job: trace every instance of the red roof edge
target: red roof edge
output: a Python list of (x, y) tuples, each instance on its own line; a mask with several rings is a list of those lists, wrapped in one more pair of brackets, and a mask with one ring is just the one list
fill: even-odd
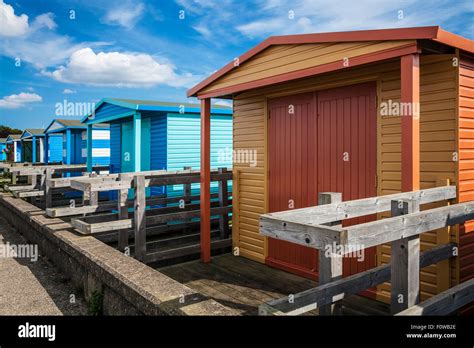
[(324, 33), (303, 34), (279, 36), (271, 36), (259, 44), (243, 54), (238, 59), (238, 65), (233, 61), (229, 63), (192, 88), (188, 90), (187, 97), (196, 96), (199, 91), (247, 60), (265, 49), (271, 45), (278, 44), (299, 44), (312, 43), (335, 42), (367, 41), (429, 39), (468, 51), (473, 53), (474, 47), (474, 41), (451, 33), (444, 30), (437, 26), (428, 26), (426, 27), (402, 28), (371, 30), (367, 30), (340, 32)]
[[(189, 97), (194, 96), (198, 91), (217, 79), (234, 68), (235, 66), (235, 58), (234, 60), (225, 65), (225, 66), (214, 73), (204, 80), (199, 83), (195, 86), (188, 90), (187, 95)], [(248, 51), (243, 54), (239, 57), (238, 56), (238, 61), (239, 65), (263, 50), (272, 44), (271, 41), (272, 37), (270, 37)]]
[(474, 53), (474, 40), (471, 40), (444, 30), (441, 28), (439, 28), (437, 36), (433, 40), (452, 46), (471, 53)]

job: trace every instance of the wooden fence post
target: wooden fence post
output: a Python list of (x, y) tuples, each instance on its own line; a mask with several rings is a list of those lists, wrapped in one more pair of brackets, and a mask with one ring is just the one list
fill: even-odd
[(136, 175), (134, 178), (134, 188), (135, 193), (134, 202), (135, 214), (134, 218), (135, 230), (134, 229), (135, 237), (135, 258), (141, 261), (145, 261), (146, 251), (146, 205), (145, 182), (145, 175)]
[(40, 176), (40, 182), (39, 187), (42, 192), (43, 190), (44, 195), (43, 200), (43, 205), (45, 209), (46, 207), (46, 173), (45, 175), (46, 169)]
[[(187, 207), (190, 203), (191, 205), (192, 188), (191, 183), (187, 183), (183, 185), (183, 193), (185, 197), (184, 200), (185, 207)], [(192, 167), (190, 166), (185, 166), (184, 165), (183, 170), (187, 170), (191, 171)], [(183, 221), (187, 222), (191, 222), (192, 220), (192, 218), (188, 218)], [(186, 234), (189, 230), (189, 228), (185, 228), (184, 231)]]
[[(319, 276), (318, 285), (325, 284), (342, 278), (342, 255), (338, 255), (333, 245), (326, 245), (326, 248), (318, 251), (319, 255)], [(338, 203), (342, 202), (342, 194), (333, 192), (324, 192), (318, 194), (318, 205)], [(322, 306), (319, 310), (319, 315), (327, 315), (336, 314), (336, 305)], [(331, 223), (331, 226), (342, 226), (341, 221)]]
[[(451, 271), (450, 262), (449, 258), (440, 262), (436, 266), (436, 271), (438, 280), (437, 283), (439, 292), (449, 289), (450, 285)], [(436, 244), (439, 245), (448, 244), (451, 240), (451, 233), (452, 229), (459, 228), (459, 224), (455, 226), (449, 226), (445, 228), (440, 229), (436, 231)], [(438, 179), (436, 182), (436, 187), (450, 186), (450, 179)], [(441, 203), (440, 206), (447, 205), (451, 204), (449, 200), (448, 201)]]
[[(89, 193), (89, 204), (95, 206), (97, 206), (98, 205), (99, 193), (100, 192), (92, 191), (92, 188)], [(97, 177), (97, 174), (94, 172), (90, 173), (89, 176), (93, 178), (93, 177)]]
[[(128, 219), (128, 206), (127, 202), (128, 198), (128, 189), (122, 189), (118, 191), (118, 195), (117, 199), (118, 207), (117, 206), (118, 212), (118, 217), (120, 220), (124, 219)], [(128, 244), (129, 238), (128, 229), (122, 229), (118, 231), (118, 247), (120, 251), (124, 251)], [(117, 180), (122, 181), (122, 179), (129, 177), (127, 175), (120, 173)]]
[[(420, 247), (420, 240), (419, 235), (412, 236), (391, 242), (391, 309), (392, 315), (414, 305), (419, 302)], [(416, 200), (393, 200), (391, 203), (391, 211), (392, 217), (419, 212), (419, 202)]]
[[(228, 206), (228, 183), (227, 179), (223, 179), (218, 181), (218, 193), (219, 207), (223, 208)], [(223, 239), (227, 238), (229, 234), (229, 217), (227, 211), (220, 216), (219, 221), (220, 236), (222, 240)], [(227, 168), (218, 168), (218, 174), (227, 174)]]
[[(31, 180), (31, 189), (34, 190), (37, 188), (38, 184), (38, 176), (37, 174), (33, 174), (30, 176)], [(31, 203), (35, 205), (37, 204), (37, 197), (33, 196), (32, 198), (31, 196)]]
[[(239, 247), (240, 247), (239, 234), (239, 215), (240, 211), (239, 206), (239, 183), (240, 171), (234, 167), (233, 169), (232, 188), (232, 208), (233, 206), (232, 213), (232, 252), (234, 256), (239, 256), (240, 252)], [(264, 237), (264, 248), (266, 253), (267, 248), (268, 238)]]
[(52, 168), (46, 168), (45, 181), (45, 204), (46, 208), (52, 208), (52, 188), (48, 182), (51, 178), (52, 180)]

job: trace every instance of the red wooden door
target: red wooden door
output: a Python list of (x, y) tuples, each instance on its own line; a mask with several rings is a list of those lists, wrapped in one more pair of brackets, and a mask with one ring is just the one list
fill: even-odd
[[(376, 89), (373, 83), (357, 85), (269, 100), (269, 208), (271, 212), (291, 209), (290, 203), (295, 208), (317, 205), (317, 192), (341, 192), (344, 201), (368, 197), (376, 195), (376, 112), (375, 105)], [(267, 264), (304, 276), (317, 278), (317, 252), (309, 248), (269, 238)], [(343, 275), (353, 274), (375, 266), (375, 248), (366, 250), (363, 263), (354, 258), (344, 258)], [(371, 216), (345, 221), (344, 225), (369, 221), (375, 217)]]
[[(287, 210), (292, 208), (300, 208), (317, 205), (317, 142), (316, 97), (315, 93), (309, 93), (275, 99), (269, 102), (269, 165), (270, 175), (269, 206), (270, 212)], [(307, 277), (316, 277), (317, 254), (314, 249), (275, 239), (269, 238), (267, 264)]]

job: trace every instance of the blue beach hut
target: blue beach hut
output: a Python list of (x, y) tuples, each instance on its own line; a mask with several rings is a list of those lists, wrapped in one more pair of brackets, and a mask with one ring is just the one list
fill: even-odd
[(90, 134), (87, 131), (87, 126), (82, 124), (80, 120), (76, 120), (54, 119), (45, 130), (46, 138), (48, 163), (60, 161), (64, 164), (84, 164), (88, 162), (88, 155), (87, 140), (89, 135), (92, 143), (90, 161), (91, 165), (108, 165), (110, 162), (110, 132), (107, 124), (98, 124), (93, 127)]
[(44, 162), (44, 129), (38, 129), (28, 128), (23, 131), (21, 138), (23, 152), (22, 155), (22, 162), (30, 162), (34, 163), (39, 162)]
[(13, 162), (21, 162), (21, 149), (21, 134), (9, 134), (6, 140), (7, 149), (9, 153), (8, 157), (8, 161)]
[(0, 138), (0, 161), (6, 161), (7, 159), (7, 151), (6, 146), (7, 148), (6, 142), (6, 138)]
[[(93, 113), (83, 118), (82, 122), (89, 128), (96, 124), (105, 122), (110, 124), (110, 157), (111, 172), (115, 173), (154, 170), (182, 170), (185, 165), (197, 170), (200, 166), (200, 108), (198, 104), (105, 98), (98, 103)], [(211, 168), (232, 167), (232, 109), (224, 106), (213, 106), (211, 110)], [(168, 195), (172, 194), (171, 190), (175, 190), (177, 194), (182, 190), (182, 184), (167, 188)], [(198, 184), (192, 188), (199, 188)]]

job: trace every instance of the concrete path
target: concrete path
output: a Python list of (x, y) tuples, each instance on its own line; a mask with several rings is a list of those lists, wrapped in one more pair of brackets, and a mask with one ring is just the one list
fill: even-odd
[(87, 309), (84, 301), (80, 294), (73, 287), (71, 282), (64, 278), (56, 267), (39, 254), (35, 262), (34, 246), (30, 246), (30, 252), (19, 256), (29, 256), (28, 258), (12, 257), (12, 251), (19, 246), (24, 246), (29, 243), (20, 235), (0, 216), (0, 315), (80, 315), (87, 314)]

